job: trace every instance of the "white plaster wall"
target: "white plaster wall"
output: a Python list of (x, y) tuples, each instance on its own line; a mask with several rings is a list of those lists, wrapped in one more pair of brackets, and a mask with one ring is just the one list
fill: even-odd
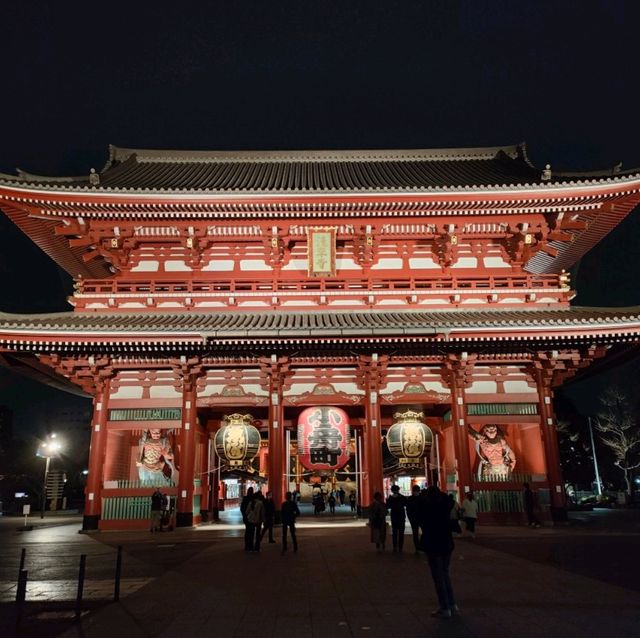
[(490, 381), (474, 381), (469, 388), (468, 387), (465, 391), (466, 394), (491, 393), (497, 393), (497, 383), (494, 381)]
[(111, 399), (141, 399), (143, 395), (143, 388), (140, 386), (125, 386), (123, 385), (118, 388), (117, 392), (109, 394)]
[(399, 258), (381, 258), (378, 262), (371, 267), (371, 270), (388, 269), (402, 269), (403, 264), (403, 260)]
[(441, 268), (439, 264), (437, 264), (433, 258), (418, 257), (414, 257), (409, 259), (409, 265), (411, 269), (439, 269)]
[(504, 260), (501, 256), (486, 256), (483, 260), (484, 266), (488, 268), (511, 268), (510, 264)]
[(509, 380), (504, 382), (505, 393), (528, 393), (535, 394), (537, 390), (533, 387), (530, 387), (525, 380)]
[(131, 269), (131, 272), (157, 272), (159, 269), (159, 261), (155, 260), (141, 260), (136, 266)]
[(336, 299), (330, 301), (328, 305), (333, 306), (364, 306), (365, 302), (361, 300), (353, 299), (354, 300), (344, 299)]
[(306, 259), (291, 259), (282, 269), (283, 271), (292, 270), (301, 270), (307, 273), (308, 263)]
[(274, 269), (262, 259), (244, 259), (240, 261), (240, 269), (243, 271), (270, 271)]
[(182, 393), (177, 390), (174, 386), (161, 386), (150, 386), (150, 398), (171, 398), (182, 397)]
[(187, 266), (185, 262), (181, 260), (167, 260), (164, 265), (165, 271), (168, 272), (189, 272), (193, 270), (188, 266)]
[(307, 300), (291, 300), (287, 301), (283, 301), (280, 305), (284, 307), (285, 306), (296, 306), (294, 307), (310, 306), (314, 307), (318, 305), (317, 301)]
[(233, 271), (234, 267), (234, 260), (211, 260), (201, 269), (204, 271), (219, 271), (224, 272), (229, 271)]
[(455, 264), (450, 267), (454, 269), (477, 268), (478, 263), (478, 259), (474, 257), (460, 257)]
[(389, 305), (399, 306), (404, 306), (408, 305), (406, 298), (399, 299), (380, 297), (376, 297), (376, 303), (378, 306)]
[(336, 258), (336, 271), (345, 270), (362, 270), (362, 267), (358, 264), (357, 264), (353, 258), (341, 257)]

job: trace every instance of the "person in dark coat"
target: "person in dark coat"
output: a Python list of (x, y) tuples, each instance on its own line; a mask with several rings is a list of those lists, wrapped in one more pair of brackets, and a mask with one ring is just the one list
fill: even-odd
[(345, 491), (341, 486), (338, 493), (340, 505), (343, 506), (345, 505), (345, 501), (346, 493)]
[(272, 497), (272, 492), (268, 491), (264, 500), (265, 520), (261, 534), (261, 540), (268, 530), (268, 543), (275, 543), (273, 535), (273, 531), (275, 516), (275, 504)]
[(386, 520), (387, 509), (383, 499), (383, 495), (379, 492), (375, 492), (369, 507), (369, 525), (371, 542), (375, 543), (377, 550), (385, 550), (387, 525)]
[(246, 494), (241, 501), (240, 510), (245, 528), (244, 542), (245, 544), (245, 551), (253, 551), (253, 542), (254, 526), (249, 523), (246, 516), (247, 508), (254, 498), (254, 491), (253, 487), (249, 487)]
[(294, 553), (297, 552), (298, 548), (295, 524), (296, 519), (300, 514), (298, 506), (292, 499), (292, 492), (286, 492), (285, 496), (285, 500), (282, 504), (281, 508), (282, 528), (282, 555), (287, 551), (287, 530), (291, 535)]
[(448, 618), (459, 613), (458, 607), (456, 603), (449, 575), (449, 566), (454, 546), (450, 524), (450, 503), (447, 495), (440, 491), (437, 486), (429, 486), (424, 497), (424, 503), (422, 524), (423, 530), (422, 549), (426, 552), (439, 603), (439, 608), (431, 614), (440, 618)]
[(150, 529), (151, 533), (162, 531), (163, 495), (157, 487), (151, 498), (151, 512)]
[(528, 521), (528, 525), (534, 527), (540, 527), (540, 524), (535, 515), (535, 496), (528, 483), (524, 482), (523, 485), (523, 496), (524, 506)]
[(331, 492), (328, 498), (328, 502), (330, 511), (331, 514), (335, 514), (336, 500), (336, 496), (335, 498), (334, 492)]
[(423, 500), (420, 494), (421, 490), (418, 484), (412, 487), (412, 492), (406, 501), (406, 511), (410, 524), (412, 530), (412, 534), (415, 551), (417, 554), (420, 549), (420, 525), (422, 517), (422, 510)]
[(392, 536), (393, 552), (402, 552), (403, 548), (405, 527), (405, 511), (406, 497), (400, 493), (400, 487), (394, 484), (391, 488), (391, 494), (387, 500), (386, 506), (390, 513), (392, 532)]

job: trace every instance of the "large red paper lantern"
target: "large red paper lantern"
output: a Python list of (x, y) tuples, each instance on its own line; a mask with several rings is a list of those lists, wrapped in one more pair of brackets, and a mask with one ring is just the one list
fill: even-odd
[(350, 442), (350, 432), (348, 416), (344, 411), (336, 407), (320, 406), (305, 409), (298, 417), (298, 448), (299, 460), (304, 467), (313, 471), (329, 471), (338, 469), (344, 466), (350, 458), (349, 446)]

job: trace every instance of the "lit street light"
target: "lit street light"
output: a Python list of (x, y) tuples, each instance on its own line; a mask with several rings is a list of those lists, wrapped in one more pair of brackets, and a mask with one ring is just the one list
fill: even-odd
[(56, 434), (49, 434), (45, 442), (41, 443), (35, 455), (46, 460), (43, 481), (43, 485), (41, 501), (41, 519), (44, 518), (44, 514), (46, 503), (47, 482), (50, 466), (51, 458), (59, 454), (62, 446), (59, 440), (56, 440)]

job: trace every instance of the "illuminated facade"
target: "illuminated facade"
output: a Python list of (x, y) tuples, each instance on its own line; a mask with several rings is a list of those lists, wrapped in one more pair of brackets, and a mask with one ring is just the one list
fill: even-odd
[[(565, 271), (632, 210), (640, 199), (639, 171), (563, 174), (532, 166), (523, 146), (501, 148), (385, 151), (203, 152), (131, 150), (112, 147), (105, 169), (77, 178), (50, 178), (23, 173), (0, 176), (0, 209), (76, 280), (71, 312), (32, 316), (0, 314), (0, 351), (68, 379), (95, 398), (84, 524), (86, 529), (145, 528), (151, 484), (160, 482), (177, 505), (177, 525), (190, 525), (214, 514), (223, 491), (216, 468), (232, 469), (214, 455), (216, 433), (225, 424), (242, 418), (261, 433), (260, 443), (252, 435), (255, 471), (281, 503), (285, 491), (308, 481), (330, 479), (357, 490), (364, 509), (387, 475), (418, 472), (452, 492), (476, 491), (485, 520), (514, 521), (521, 517), (520, 491), (523, 480), (534, 486), (548, 518), (561, 518), (565, 507), (552, 403), (553, 388), (611, 349), (638, 341), (640, 321), (634, 309), (593, 309), (569, 305), (574, 294)], [(217, 445), (232, 456), (249, 446), (249, 430), (237, 429)], [(383, 435), (399, 422), (388, 442)]]

